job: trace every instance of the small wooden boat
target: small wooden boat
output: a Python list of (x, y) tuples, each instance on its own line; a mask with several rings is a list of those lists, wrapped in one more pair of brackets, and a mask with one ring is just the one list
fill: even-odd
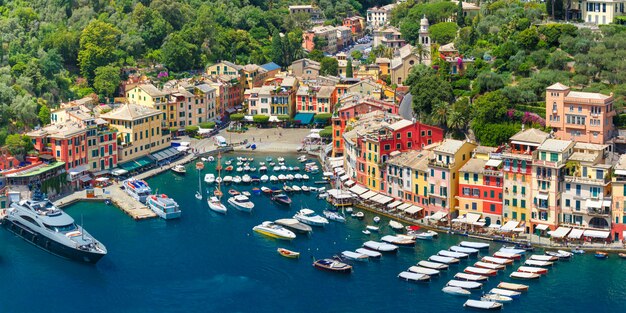
[(371, 258), (379, 258), (383, 255), (381, 253), (367, 249), (363, 248), (359, 248), (355, 250), (355, 252), (360, 253), (366, 255)]
[(441, 256), (437, 255), (432, 255), (434, 256), (431, 256), (427, 259), (430, 261), (446, 264), (455, 264), (459, 263), (459, 259), (454, 258), (450, 257)]
[(352, 270), (352, 266), (342, 262), (332, 259), (322, 259), (318, 260), (315, 260), (312, 265), (316, 268), (332, 272), (343, 273), (350, 273)]
[(467, 241), (463, 241), (458, 244), (462, 247), (472, 248), (477, 249), (487, 249), (491, 246), (487, 243), (475, 242)]
[(382, 241), (400, 246), (408, 247), (412, 247), (415, 246), (415, 240), (410, 239), (397, 236), (387, 235), (381, 238)]
[(441, 256), (457, 258), (458, 259), (464, 259), (469, 257), (469, 254), (458, 252), (449, 251), (445, 250), (442, 250), (437, 253), (437, 254)]
[(548, 270), (544, 268), (535, 267), (525, 266), (520, 266), (517, 271), (519, 272), (523, 272), (530, 273), (539, 274), (544, 275), (542, 274), (547, 274)]
[(417, 265), (421, 266), (422, 267), (438, 270), (446, 270), (448, 269), (448, 265), (434, 262), (426, 261), (419, 261)]
[(618, 256), (623, 259), (626, 259), (626, 253), (619, 253)]
[(375, 223), (379, 223), (380, 221), (380, 217), (379, 216), (375, 216), (373, 219), (373, 220)]
[(594, 255), (596, 258), (600, 259), (604, 259), (608, 258), (608, 253), (600, 251), (596, 251)]
[(293, 258), (291, 259), (299, 258), (300, 254), (299, 252), (295, 252), (287, 249), (282, 248), (278, 248), (277, 251), (280, 255), (285, 257), (288, 258)]
[(441, 271), (437, 270), (428, 268), (417, 266), (412, 266), (410, 267), (409, 267), (408, 271), (421, 274), (425, 274), (431, 276), (439, 275)]
[(475, 300), (469, 299), (471, 300), (467, 300), (464, 304), (464, 307), (486, 310), (501, 310), (503, 306), (503, 304), (498, 302), (488, 301), (483, 301)]
[(234, 167), (231, 165), (228, 166), (223, 170), (228, 171), (232, 171)]
[(360, 211), (352, 214), (350, 215), (353, 217), (359, 219), (363, 219), (364, 217), (364, 213)]
[(522, 249), (510, 248), (506, 248), (504, 247), (499, 250), (499, 252), (514, 254), (522, 255), (526, 254), (526, 250)]
[(523, 272), (512, 272), (509, 277), (511, 278), (520, 279), (536, 279), (540, 277), (540, 275), (539, 274)]
[(531, 255), (529, 259), (531, 260), (540, 261), (547, 261), (551, 262), (559, 260), (558, 259), (558, 257), (549, 255)]
[(343, 251), (341, 254), (341, 256), (345, 258), (350, 260), (363, 262), (367, 262), (369, 258), (367, 255), (361, 253), (349, 251)]
[(482, 262), (483, 261), (479, 261), (474, 264), (475, 268), (476, 267), (494, 270), (504, 270), (506, 267), (503, 265), (496, 264), (492, 263)]
[(450, 280), (447, 284), (446, 286), (457, 287), (458, 287), (471, 290), (474, 289), (478, 289), (482, 288), (482, 283), (470, 281), (452, 280)]
[(234, 189), (229, 189), (228, 192), (231, 196), (235, 196), (240, 194), (240, 192)]
[(506, 289), (494, 288), (490, 290), (490, 293), (497, 294), (513, 298), (518, 298), (521, 294), (521, 292), (508, 290)]
[(366, 228), (367, 230), (377, 232), (379, 231), (379, 228), (376, 226), (371, 225), (367, 225)]
[(482, 258), (481, 261), (489, 263), (492, 263), (502, 265), (508, 265), (513, 263), (514, 261), (511, 259), (502, 258), (487, 256), (486, 256)]
[(472, 281), (479, 281), (477, 282), (483, 281), (487, 281), (488, 279), (488, 277), (487, 276), (471, 274), (463, 273), (458, 273), (453, 277), (459, 280)]
[(495, 302), (504, 303), (512, 302), (513, 300), (514, 299), (510, 297), (497, 294), (486, 294), (481, 297), (481, 301), (491, 301)]
[(447, 286), (442, 289), (442, 291), (445, 293), (453, 295), (464, 296), (470, 296), (471, 294), (471, 292), (462, 288), (458, 287)]
[(540, 261), (534, 260), (530, 259), (532, 260), (526, 260), (524, 263), (525, 265), (534, 266), (544, 267), (553, 265), (553, 262), (545, 261)]
[(380, 242), (372, 241), (368, 241), (363, 244), (365, 248), (376, 251), (383, 252), (395, 252), (398, 250), (398, 246), (391, 244)]
[(572, 249), (571, 252), (575, 254), (585, 254), (585, 250), (580, 249), (576, 248), (577, 249)]
[(366, 229), (367, 230), (363, 230), (362, 233), (366, 235), (370, 235), (372, 233), (370, 231)]
[(498, 288), (503, 289), (505, 289), (515, 291), (528, 291), (528, 287), (527, 285), (501, 282), (502, 283), (498, 284)]
[(495, 276), (497, 273), (497, 271), (495, 270), (483, 268), (469, 266), (464, 269), (464, 272), (470, 274), (480, 275), (489, 276)]
[(572, 254), (574, 253), (563, 250), (558, 250), (555, 254), (554, 252), (551, 254), (548, 252), (545, 254), (556, 256), (561, 260), (568, 260), (574, 255)]
[(389, 221), (389, 226), (393, 229), (397, 231), (402, 231), (404, 228), (404, 226), (400, 223), (396, 221), (392, 220)]
[(503, 258), (514, 260), (519, 260), (521, 257), (521, 255), (519, 254), (504, 252), (499, 251), (494, 253), (494, 257)]
[(451, 251), (464, 253), (469, 254), (476, 254), (480, 251), (478, 249), (465, 247), (456, 246), (452, 246), (448, 249)]
[(505, 282), (501, 282), (497, 287), (501, 289), (505, 289), (519, 292), (526, 291), (529, 289), (529, 286), (521, 284), (511, 283)]
[(404, 271), (400, 273), (399, 273), (398, 277), (407, 281), (420, 282), (431, 280), (429, 275), (416, 273)]

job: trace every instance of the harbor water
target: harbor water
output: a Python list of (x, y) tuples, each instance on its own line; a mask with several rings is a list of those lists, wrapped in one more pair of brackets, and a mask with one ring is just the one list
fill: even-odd
[[(201, 202), (193, 197), (198, 188), (198, 175), (193, 163), (187, 166), (187, 175), (181, 176), (170, 171), (148, 180), (153, 190), (173, 197), (183, 209), (182, 219), (169, 221), (154, 219), (136, 222), (116, 208), (99, 203), (78, 203), (65, 209), (79, 224), (82, 219), (86, 229), (107, 246), (109, 253), (97, 265), (88, 265), (62, 259), (38, 249), (5, 230), (0, 231), (0, 312), (324, 312), (463, 312), (464, 298), (445, 294), (441, 290), (454, 275), (475, 262), (475, 258), (463, 260), (427, 283), (408, 283), (397, 278), (398, 273), (438, 252), (468, 238), (442, 234), (435, 241), (418, 241), (415, 248), (401, 248), (397, 254), (385, 255), (379, 260), (354, 264), (354, 272), (348, 275), (323, 272), (312, 267), (313, 258), (324, 258), (361, 247), (362, 243), (393, 233), (385, 217), (379, 224), (381, 233), (363, 234), (366, 224), (372, 224), (373, 214), (366, 213), (364, 221), (348, 217), (345, 224), (331, 222), (326, 228), (315, 228), (310, 236), (299, 234), (293, 242), (280, 241), (261, 236), (251, 230), (254, 226), (266, 221), (293, 216), (301, 206), (313, 209), (320, 214), (327, 204), (315, 197), (315, 193), (294, 193), (291, 209), (275, 204), (265, 195), (251, 195), (255, 208), (251, 214), (238, 211), (230, 207), (227, 215), (220, 215), (209, 210), (206, 201), (206, 184), (202, 181), (204, 198)], [(613, 255), (607, 260), (598, 260), (590, 253), (575, 256), (569, 263), (562, 261), (550, 268), (548, 274), (535, 281), (512, 281), (507, 275), (519, 265), (519, 261), (489, 280), (482, 289), (488, 291), (502, 281), (530, 284), (529, 291), (503, 308), (507, 312), (617, 312), (626, 310), (626, 262)], [(283, 258), (275, 251), (279, 247), (301, 252), (300, 260)], [(254, 186), (223, 186), (225, 204), (228, 197), (227, 189), (250, 190)], [(491, 255), (502, 245), (493, 243), (488, 253), (481, 251), (481, 255)], [(287, 158), (287, 165), (304, 167), (293, 157)], [(316, 173), (307, 183), (296, 183), (312, 185), (322, 177)], [(214, 170), (215, 163), (208, 163), (201, 176)], [(255, 166), (266, 159), (264, 155), (255, 155)], [(471, 298), (479, 299), (481, 292), (476, 291)], [(233, 171), (227, 175), (244, 175)]]

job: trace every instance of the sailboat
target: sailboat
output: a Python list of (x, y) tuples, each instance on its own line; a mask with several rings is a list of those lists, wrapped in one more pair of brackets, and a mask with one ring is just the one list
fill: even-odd
[[(218, 154), (218, 164), (216, 168), (217, 168), (218, 172), (218, 179), (216, 179), (217, 184), (217, 188), (214, 190), (214, 194), (215, 198), (221, 207), (220, 210), (223, 208), (223, 210), (226, 210), (226, 207), (222, 204), (221, 204), (220, 200), (223, 195), (223, 194), (220, 189), (221, 183), (221, 154), (222, 153)], [(209, 201), (209, 206), (213, 209), (210, 202)]]
[(204, 163), (202, 162), (197, 162), (196, 164), (196, 168), (198, 171), (198, 190), (195, 195), (196, 199), (201, 200), (202, 200), (203, 197), (201, 191), (201, 177), (200, 173), (201, 171), (204, 167)]

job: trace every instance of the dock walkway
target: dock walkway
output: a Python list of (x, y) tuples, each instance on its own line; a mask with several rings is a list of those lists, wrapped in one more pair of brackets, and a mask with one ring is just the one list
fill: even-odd
[(119, 208), (134, 219), (138, 220), (156, 217), (157, 215), (145, 205), (131, 197), (121, 189), (119, 184), (114, 184), (104, 189), (100, 188), (94, 188), (94, 197), (87, 197), (85, 190), (78, 191), (58, 199), (54, 201), (55, 206), (61, 208), (80, 201), (103, 201), (108, 200), (112, 202), (115, 206)]

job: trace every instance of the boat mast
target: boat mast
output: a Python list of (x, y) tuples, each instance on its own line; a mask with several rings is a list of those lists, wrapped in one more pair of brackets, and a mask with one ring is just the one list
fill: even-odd
[[(221, 152), (218, 152), (218, 163), (217, 167), (218, 171), (218, 177), (221, 178), (221, 170), (222, 166), (221, 165)], [(218, 192), (216, 196), (218, 196), (218, 200), (220, 198), (219, 195), (221, 195), (220, 184), (221, 186), (221, 180), (220, 178), (220, 182), (217, 183), (217, 190)]]

